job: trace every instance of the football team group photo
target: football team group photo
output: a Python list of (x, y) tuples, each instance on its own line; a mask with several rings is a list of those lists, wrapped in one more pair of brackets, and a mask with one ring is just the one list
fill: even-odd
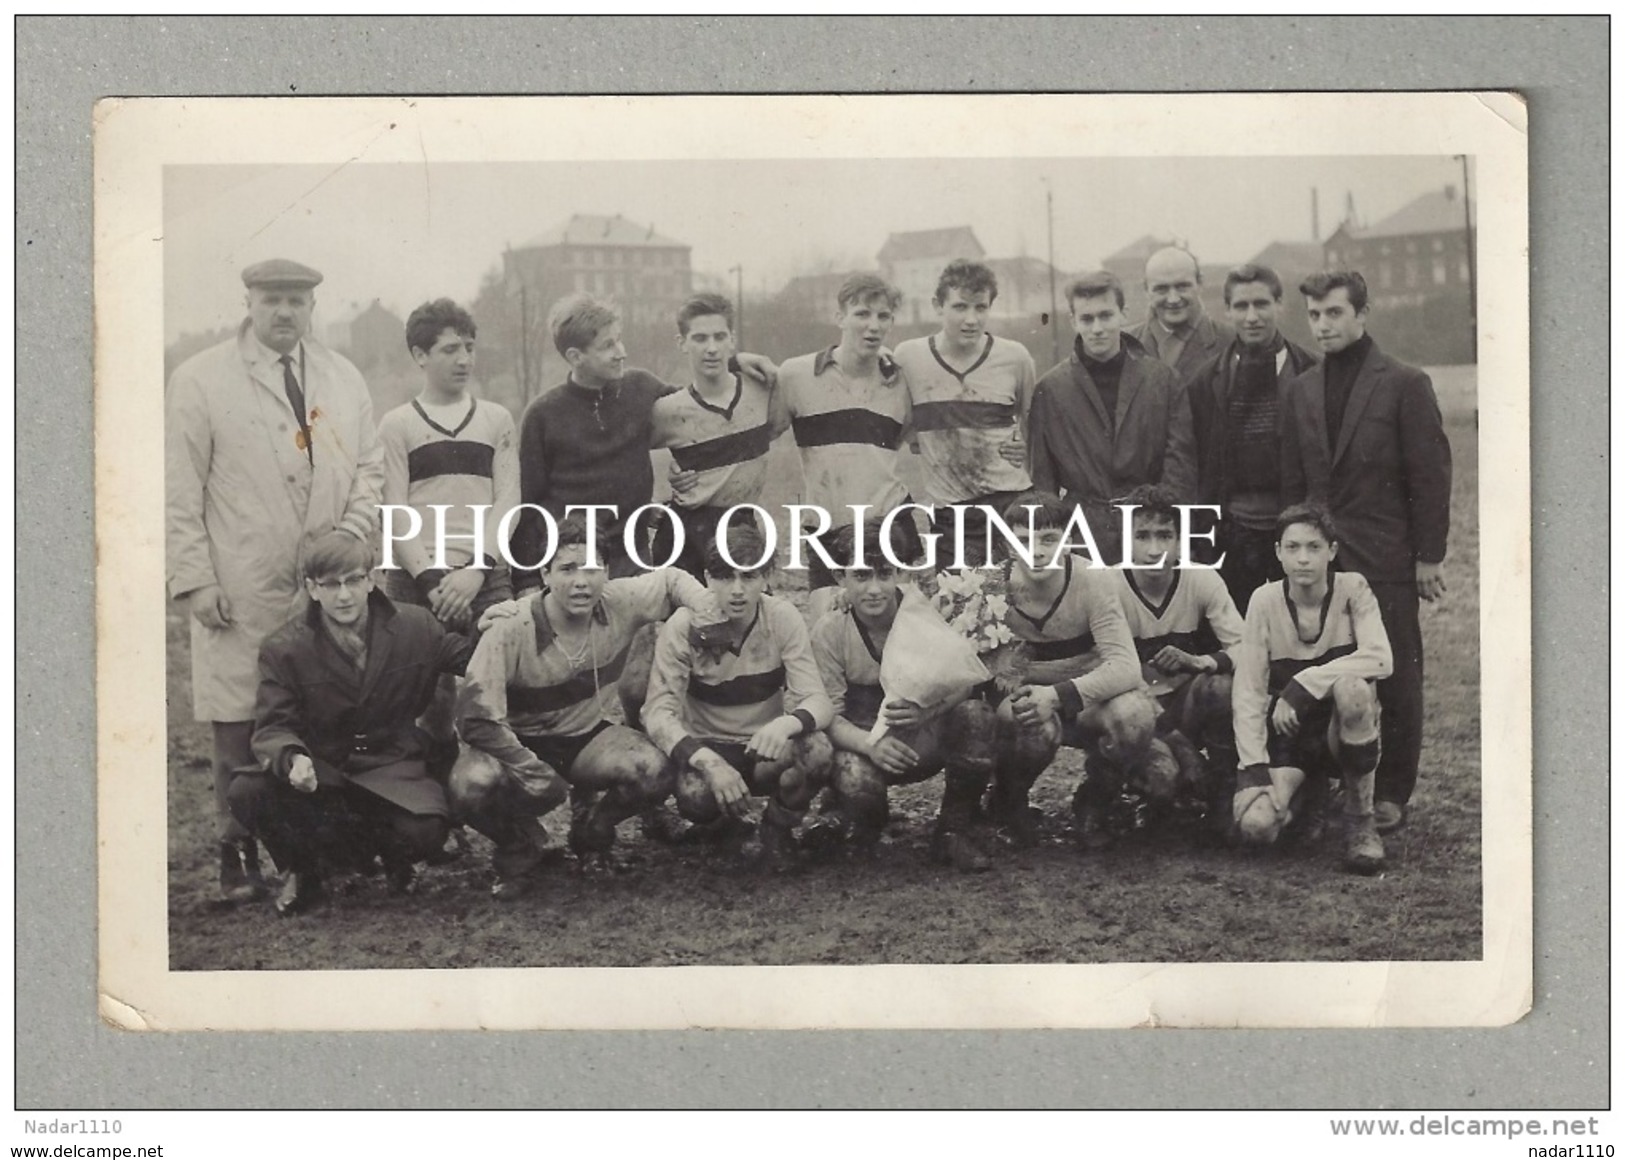
[(1475, 173), (1469, 158), (1412, 156), (501, 165), (361, 166), (317, 185), (307, 167), (181, 166), (166, 172), (164, 523), (167, 603), (169, 965), (176, 970), (538, 966), (1477, 959), (1482, 953)]

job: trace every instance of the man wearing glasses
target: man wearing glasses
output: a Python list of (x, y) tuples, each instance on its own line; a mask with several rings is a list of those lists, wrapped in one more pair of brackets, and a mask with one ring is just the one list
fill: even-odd
[(228, 803), (239, 824), (263, 842), (285, 876), (275, 907), (282, 917), (301, 913), (323, 899), (323, 874), (332, 867), (364, 870), (380, 857), (391, 890), (404, 893), (412, 888), (416, 863), (435, 854), (445, 841), (450, 810), (441, 778), (430, 774), (430, 765), (451, 755), (436, 752), (416, 722), (434, 695), (441, 672), (462, 672), (471, 653), (467, 639), (445, 630), (429, 609), (393, 602), (374, 586), (371, 545), (336, 531), (321, 538), (306, 556), (304, 584), (312, 605), (269, 637), (261, 649), (252, 746), (262, 769), (238, 773), (228, 791)]

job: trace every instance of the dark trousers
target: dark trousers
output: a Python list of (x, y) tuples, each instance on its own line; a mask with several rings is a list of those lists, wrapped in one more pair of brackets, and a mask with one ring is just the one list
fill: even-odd
[(1219, 572), (1240, 614), (1245, 615), (1251, 596), (1260, 586), (1284, 578), (1284, 573), (1275, 552), (1275, 535), (1272, 529), (1255, 529), (1244, 527), (1233, 521), (1225, 521), (1219, 527), (1218, 547), (1224, 554), (1224, 560)]
[(233, 816), (251, 833), (260, 839), (280, 870), (313, 875), (325, 865), (341, 869), (363, 869), (376, 856), (382, 855), (385, 865), (416, 862), (431, 855), (443, 845), (449, 826), (442, 816), (414, 814), (361, 787), (320, 785), (313, 793), (303, 793), (268, 773), (243, 771), (232, 781), (228, 797)]
[(1381, 711), (1382, 756), (1376, 774), (1376, 800), (1408, 803), (1417, 781), (1424, 717), (1424, 677), (1423, 646), (1419, 617), (1419, 597), (1415, 582), (1372, 582), (1370, 586), (1378, 603), (1393, 655), (1394, 675), (1376, 684)]
[[(973, 568), (982, 567), (990, 561), (987, 552), (989, 524), (988, 516), (978, 508), (985, 506), (1002, 517), (1008, 506), (1023, 493), (1014, 491), (990, 493), (969, 499), (960, 504), (936, 505), (931, 530), (942, 537), (937, 544), (937, 567), (942, 568), (950, 566), (956, 557), (955, 507), (968, 508), (964, 521), (964, 557), (968, 566)], [(1004, 538), (994, 535), (994, 559), (1000, 558)], [(1025, 527), (1025, 512), (1013, 526), (1017, 531)]]

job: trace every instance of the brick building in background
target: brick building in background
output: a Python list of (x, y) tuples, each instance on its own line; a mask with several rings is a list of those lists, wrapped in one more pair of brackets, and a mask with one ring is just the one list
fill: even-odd
[(1467, 208), (1454, 185), (1421, 196), (1368, 227), (1345, 222), (1324, 242), (1325, 267), (1358, 270), (1366, 279), (1371, 301), (1371, 330), (1384, 349), (1409, 362), (1425, 365), (1460, 364), (1474, 361), (1473, 310), (1473, 258), (1467, 224)]

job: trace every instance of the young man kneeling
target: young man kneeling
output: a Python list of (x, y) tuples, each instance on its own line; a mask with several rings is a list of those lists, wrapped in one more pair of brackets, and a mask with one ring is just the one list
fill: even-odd
[(1344, 866), (1357, 873), (1376, 874), (1385, 865), (1385, 850), (1374, 821), (1374, 777), (1380, 754), (1380, 715), (1374, 683), (1393, 671), (1390, 645), (1374, 594), (1359, 573), (1330, 573), (1338, 538), (1328, 514), (1317, 506), (1302, 504), (1286, 508), (1277, 521), (1276, 552), (1287, 576), (1257, 589), (1250, 601), (1233, 686), (1236, 740), (1241, 764), (1232, 807), (1240, 841), (1263, 846), (1274, 843), (1331, 775), (1341, 778), (1345, 829)]
[(765, 544), (755, 527), (734, 525), (727, 532), (728, 561), (715, 541), (705, 547), (706, 583), (719, 600), (726, 621), (723, 641), (698, 640), (693, 616), (677, 610), (660, 630), (643, 719), (650, 738), (669, 756), (678, 812), (700, 825), (739, 819), (752, 795), (768, 797), (759, 828), (762, 858), (775, 869), (788, 869), (795, 861), (793, 830), (828, 780), (834, 755), (826, 731), (834, 712), (821, 682), (804, 621), (790, 601), (765, 594)]
[(605, 860), (615, 840), (617, 823), (663, 801), (672, 790), (664, 756), (640, 732), (606, 720), (633, 638), (642, 626), (663, 620), (680, 607), (691, 610), (701, 626), (715, 632), (721, 619), (714, 596), (681, 569), (663, 569), (635, 577), (609, 580), (606, 534), (599, 528), (594, 564), (587, 564), (588, 531), (582, 518), (573, 515), (560, 524), (556, 549), (544, 571), (545, 591), (519, 604), (517, 614), (491, 623), (474, 653), (459, 700), (457, 729), (466, 746), (453, 770), (449, 786), (458, 817), (495, 842), (493, 896), (508, 901), (526, 893), (543, 858), (539, 819), (570, 795), (573, 805), (569, 844), (585, 866)]
[[(941, 714), (924, 720), (919, 707), (901, 699), (882, 704), (880, 661), (901, 601), (895, 570), (882, 553), (879, 525), (872, 521), (840, 528), (832, 539), (832, 556), (841, 563), (855, 560), (854, 547), (861, 542), (866, 568), (843, 567), (837, 574), (848, 607), (827, 612), (812, 629), (813, 652), (836, 715), (828, 730), (835, 752), (831, 798), (822, 817), (845, 834), (855, 854), (871, 856), (887, 821), (887, 786), (914, 784), (944, 772), (943, 798), (932, 840), (932, 856), (965, 872), (989, 869), (989, 858), (971, 833), (980, 798), (988, 785), (993, 764), (995, 721), (993, 708), (980, 698), (964, 699)], [(870, 735), (878, 719), (883, 717), (888, 729), (877, 740)]]
[(1159, 708), (1155, 737), (1144, 761), (1130, 774), (1130, 781), (1163, 803), (1192, 798), (1227, 831), (1237, 763), (1231, 710), (1234, 657), (1242, 639), (1242, 620), (1218, 571), (1208, 568), (1179, 566), (1180, 519), (1174, 496), (1160, 485), (1141, 485), (1119, 502), (1133, 506), (1131, 542), (1133, 569), (1112, 569), (1112, 579), (1142, 666), (1142, 675)]
[(286, 877), (275, 905), (279, 915), (297, 914), (321, 900), (324, 862), (363, 868), (380, 855), (392, 890), (404, 892), (413, 884), (414, 864), (435, 854), (446, 839), (449, 809), (443, 787), (428, 767), (442, 757), (415, 723), (433, 698), (441, 673), (462, 671), (470, 651), (465, 637), (447, 632), (429, 609), (395, 604), (374, 586), (372, 547), (346, 532), (332, 532), (318, 540), (305, 560), (305, 582), (312, 606), (268, 638), (262, 646), (252, 746), (264, 769), (240, 774), (231, 782), (227, 800), (236, 819), (262, 841)]
[(1085, 773), (1072, 802), (1077, 839), (1086, 850), (1108, 845), (1107, 807), (1122, 793), (1127, 773), (1144, 759), (1152, 740), (1158, 707), (1145, 688), (1135, 647), (1110, 578), (1088, 568), (1083, 559), (1060, 551), (1074, 508), (1049, 492), (1018, 496), (1005, 513), (1005, 522), (1019, 533), (1035, 563), (1030, 567), (1018, 556), (1011, 560), (1006, 625), (1023, 644), (1029, 662), (1023, 684), (998, 706), (999, 746), (991, 803), (993, 815), (1018, 846), (1032, 846), (1038, 835), (1028, 803), (1030, 789), (1063, 744), (1087, 750)]

